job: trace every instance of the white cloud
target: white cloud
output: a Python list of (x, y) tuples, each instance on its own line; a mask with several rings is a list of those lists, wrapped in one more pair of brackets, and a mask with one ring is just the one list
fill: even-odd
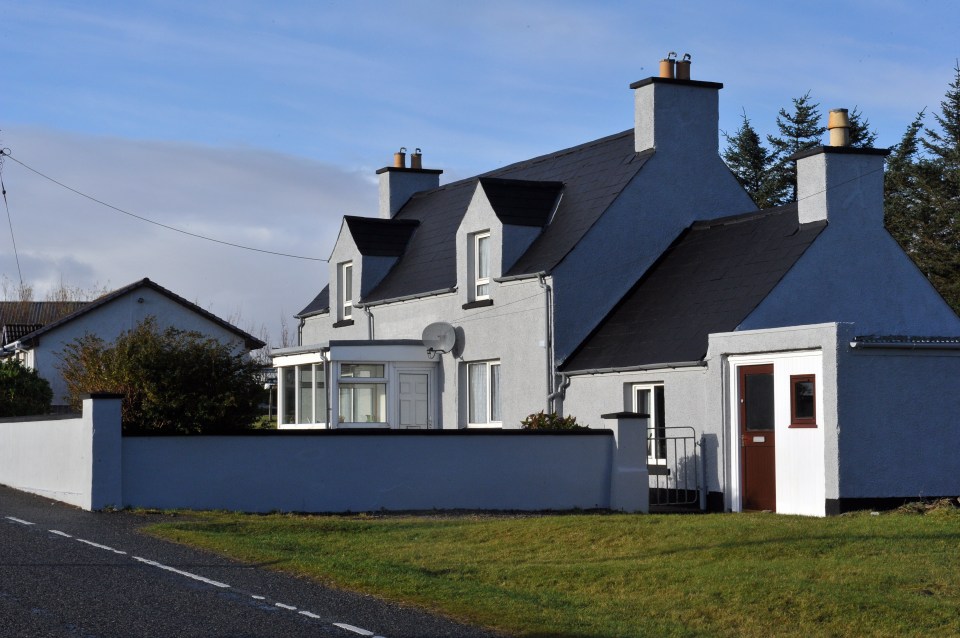
[[(3, 142), (17, 159), (71, 187), (130, 212), (193, 233), (271, 251), (321, 258), (328, 258), (343, 214), (376, 214), (376, 190), (365, 175), (321, 163), (251, 148), (214, 148), (184, 143), (148, 142), (80, 135), (44, 129), (15, 127), (3, 130)], [(278, 338), (281, 311), (288, 316), (304, 307), (326, 282), (326, 263), (284, 258), (207, 242), (140, 221), (80, 197), (36, 175), (7, 158), (3, 172), (24, 280), (35, 285), (38, 298), (61, 281), (74, 288), (119, 287), (145, 276), (224, 317), (240, 314), (242, 327), (256, 330), (264, 324)], [(14, 279), (17, 271), (8, 230), (1, 241), (0, 271)]]

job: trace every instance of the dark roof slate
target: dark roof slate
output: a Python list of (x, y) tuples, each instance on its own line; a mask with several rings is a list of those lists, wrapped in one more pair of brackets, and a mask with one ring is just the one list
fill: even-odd
[(560, 368), (565, 371), (605, 370), (658, 364), (702, 361), (707, 353), (709, 333), (734, 331), (771, 291), (816, 238), (825, 226), (823, 222), (799, 225), (796, 203), (743, 215), (696, 223), (686, 230), (637, 283)]
[(0, 345), (7, 345), (19, 340), (25, 336), (42, 327), (42, 324), (4, 324), (0, 329)]
[(329, 311), (329, 285), (326, 285), (321, 291), (308, 305), (294, 316), (298, 318), (301, 318), (316, 314), (321, 314)]
[[(578, 146), (511, 165), (480, 175), (479, 179), (496, 178), (545, 182), (563, 182), (563, 194), (553, 219), (527, 250), (504, 276), (549, 271), (565, 257), (638, 172), (652, 152), (635, 153), (633, 129)], [(477, 186), (479, 178), (471, 178), (413, 195), (397, 214), (395, 219), (417, 220), (421, 225), (410, 239), (403, 256), (378, 286), (364, 298), (367, 303), (456, 287), (456, 232)]]
[(479, 181), (498, 218), (503, 224), (523, 226), (543, 227), (547, 224), (563, 188), (563, 182), (547, 181), (516, 180), (490, 177), (480, 177)]
[(419, 225), (419, 221), (402, 219), (386, 219), (351, 216), (345, 216), (344, 220), (361, 255), (368, 256), (390, 256), (394, 257), (402, 255), (411, 236)]
[(11, 324), (25, 324), (44, 325), (57, 320), (81, 308), (90, 302), (71, 302), (37, 301), (2, 301), (0, 305), (0, 326)]
[(138, 288), (146, 287), (154, 290), (231, 332), (243, 340), (248, 349), (253, 350), (261, 348), (266, 345), (263, 341), (238, 328), (232, 324), (152, 281), (148, 277), (140, 280), (106, 294), (92, 301), (85, 304), (77, 310), (30, 333), (24, 341), (24, 345), (33, 345), (39, 337), (58, 327), (90, 312)]

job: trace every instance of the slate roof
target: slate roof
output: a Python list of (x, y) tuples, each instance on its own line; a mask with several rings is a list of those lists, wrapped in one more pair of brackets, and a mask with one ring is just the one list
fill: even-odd
[(34, 331), (42, 327), (42, 324), (4, 324), (0, 329), (0, 345), (5, 345), (15, 342)]
[(2, 301), (0, 305), (0, 326), (11, 324), (24, 324), (43, 325), (55, 321), (81, 308), (89, 302), (64, 302), (42, 301)]
[(503, 224), (525, 226), (542, 227), (547, 224), (563, 188), (563, 183), (555, 181), (541, 181), (517, 180), (488, 177), (480, 177), (479, 181), (498, 218)]
[(345, 216), (344, 220), (361, 255), (368, 256), (390, 256), (394, 257), (402, 255), (411, 236), (419, 225), (419, 221), (403, 219), (387, 219), (349, 216)]
[(659, 364), (699, 362), (703, 360), (707, 352), (709, 333), (734, 331), (770, 292), (817, 237), (826, 224), (822, 222), (799, 225), (797, 205), (793, 204), (743, 215), (695, 223), (685, 231), (625, 296), (560, 368), (566, 372), (617, 369)]
[[(477, 177), (456, 182), (413, 195), (393, 219), (420, 221), (420, 226), (410, 238), (405, 252), (396, 265), (363, 301), (370, 302), (449, 289), (456, 287), (456, 232), (480, 179), (496, 178), (563, 183), (563, 194), (553, 219), (505, 276), (549, 271), (560, 262), (592, 226), (638, 172), (652, 152), (635, 153), (633, 129), (624, 132), (581, 145), (497, 169)], [(517, 215), (530, 221), (532, 215), (527, 211), (510, 211), (509, 216)]]
[(156, 291), (231, 332), (243, 340), (248, 349), (253, 350), (265, 347), (265, 343), (217, 316), (154, 282), (145, 278), (113, 291), (85, 304), (79, 309), (28, 334), (22, 341), (23, 345), (28, 346), (34, 345), (39, 337), (102, 306), (107, 304), (125, 294), (138, 288), (147, 287)]
[(326, 285), (321, 291), (307, 306), (294, 316), (298, 318), (303, 318), (315, 314), (321, 314), (329, 311), (329, 285)]

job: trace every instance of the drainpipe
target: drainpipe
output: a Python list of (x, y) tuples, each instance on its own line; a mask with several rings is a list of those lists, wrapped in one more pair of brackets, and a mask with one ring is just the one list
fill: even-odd
[[(570, 376), (563, 372), (559, 372), (555, 374), (560, 377), (560, 383), (556, 390), (548, 396), (548, 407), (553, 404), (557, 398), (564, 398), (566, 389), (570, 384), (572, 380)], [(561, 409), (560, 416), (563, 416)]]
[(302, 331), (304, 327), (305, 323), (305, 318), (300, 316), (298, 326), (297, 331), (298, 329), (298, 341), (297, 346), (303, 346), (302, 337)]
[(374, 339), (374, 318), (372, 312), (366, 304), (355, 304), (355, 307), (359, 307), (363, 310), (367, 317), (368, 329), (368, 340), (373, 341)]
[(547, 391), (546, 408), (547, 412), (552, 412), (556, 394), (553, 390), (554, 380), (554, 374), (552, 362), (551, 319), (551, 287), (546, 282), (546, 272), (537, 273), (538, 282), (544, 292), (544, 315), (545, 319), (544, 328), (544, 339)]

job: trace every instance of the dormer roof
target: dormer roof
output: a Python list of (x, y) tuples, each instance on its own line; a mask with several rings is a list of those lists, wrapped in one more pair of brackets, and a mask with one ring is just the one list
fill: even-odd
[(543, 181), (523, 180), (489, 177), (479, 177), (478, 181), (501, 223), (508, 225), (543, 227), (548, 223), (563, 189), (563, 183), (558, 181)]
[(397, 257), (403, 254), (410, 238), (419, 225), (420, 221), (409, 219), (388, 219), (351, 216), (345, 216), (344, 220), (359, 252), (364, 256), (380, 256)]

